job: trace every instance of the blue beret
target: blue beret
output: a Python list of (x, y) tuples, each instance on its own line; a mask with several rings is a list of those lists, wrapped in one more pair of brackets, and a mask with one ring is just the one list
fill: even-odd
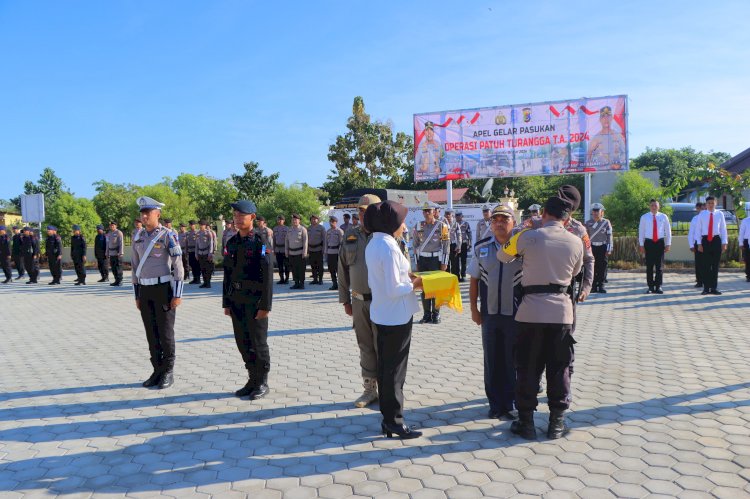
[(17, 225), (15, 225), (11, 227), (13, 228), (11, 229), (15, 230), (19, 228)]
[(257, 210), (255, 203), (251, 201), (247, 200), (241, 200), (231, 204), (232, 208), (242, 213), (249, 214), (256, 214)]
[(56, 227), (52, 225), (48, 225), (47, 228), (47, 230), (55, 230), (56, 232), (57, 228)]
[(104, 230), (104, 226), (100, 224), (96, 226), (96, 229), (99, 230)]
[(23, 229), (24, 233), (26, 231), (31, 231), (33, 230), (29, 227), (24, 227)]
[(0, 230), (6, 230), (6, 226), (4, 225), (0, 225)]
[(81, 230), (81, 227), (78, 225), (73, 225), (72, 228), (73, 231), (80, 230)]

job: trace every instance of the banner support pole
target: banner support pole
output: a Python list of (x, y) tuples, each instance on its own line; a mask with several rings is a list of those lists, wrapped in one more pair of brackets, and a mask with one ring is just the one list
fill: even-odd
[(451, 180), (447, 180), (446, 182), (447, 200), (447, 209), (452, 211), (453, 207), (453, 201), (452, 197), (453, 185), (453, 181)]
[(585, 212), (583, 217), (584, 221), (588, 221), (590, 219), (591, 207), (591, 173), (585, 173), (585, 199), (584, 208)]

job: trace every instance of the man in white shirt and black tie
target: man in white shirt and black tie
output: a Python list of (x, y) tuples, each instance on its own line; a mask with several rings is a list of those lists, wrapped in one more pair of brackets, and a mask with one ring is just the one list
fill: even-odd
[(662, 294), (662, 267), (665, 253), (670, 251), (671, 243), (671, 226), (669, 218), (663, 213), (659, 212), (660, 203), (656, 200), (650, 199), (650, 212), (643, 215), (640, 220), (639, 231), (639, 247), (641, 254), (645, 255), (647, 274), (648, 293)]
[(697, 202), (695, 206), (696, 215), (691, 220), (688, 233), (688, 242), (691, 252), (694, 253), (694, 263), (696, 279), (696, 283), (694, 287), (699, 288), (703, 288), (703, 277), (702, 275), (703, 265), (702, 261), (703, 257), (703, 253), (697, 251), (697, 248), (701, 241), (700, 235), (697, 231), (697, 221), (700, 214), (705, 208), (705, 204), (701, 202)]
[(712, 195), (706, 198), (706, 210), (700, 213), (697, 221), (696, 236), (701, 238), (697, 250), (703, 254), (702, 262), (704, 267), (702, 272), (704, 283), (702, 295), (712, 294), (717, 296), (722, 293), (717, 289), (718, 271), (722, 251), (726, 251), (728, 238), (726, 224), (723, 212), (715, 210), (716, 201)]

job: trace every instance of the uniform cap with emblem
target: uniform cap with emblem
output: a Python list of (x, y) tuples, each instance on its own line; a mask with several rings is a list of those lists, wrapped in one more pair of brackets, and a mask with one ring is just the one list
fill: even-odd
[(167, 218), (163, 219), (163, 221), (165, 224), (168, 223), (172, 223), (172, 219), (170, 218)]
[(0, 225), (0, 230), (6, 230), (6, 226), (4, 225)]
[(604, 206), (600, 203), (593, 203), (591, 207), (592, 210), (604, 210)]
[(285, 219), (284, 215), (278, 215), (277, 218), (277, 220), (285, 220)]
[(19, 227), (15, 225), (13, 226), (12, 227), (13, 230), (17, 230)]
[(203, 219), (201, 219), (198, 225), (205, 226), (209, 225), (207, 220)]
[(456, 217), (462, 217), (463, 215), (463, 213), (459, 211), (460, 212), (456, 212)]
[(569, 202), (571, 207), (571, 212), (578, 210), (581, 200), (581, 195), (579, 191), (575, 186), (571, 185), (564, 185), (559, 188), (558, 193), (558, 197), (564, 200)]
[(96, 226), (96, 229), (99, 230), (104, 230), (104, 226), (100, 224)]
[(422, 207), (422, 211), (431, 211), (435, 208), (434, 204), (428, 201), (427, 201), (423, 203)]
[(137, 199), (137, 203), (141, 212), (156, 209), (160, 209), (166, 205), (157, 201), (147, 196), (142, 196)]
[(47, 228), (47, 230), (51, 230), (56, 231), (57, 229), (56, 227), (52, 225), (48, 225)]
[(258, 211), (255, 203), (249, 200), (240, 200), (230, 205), (233, 209), (245, 214), (254, 214)]
[(264, 222), (266, 221), (265, 216), (264, 218), (261, 214), (261, 216), (257, 216), (256, 220), (260, 222)]
[(514, 218), (514, 212), (510, 207), (500, 204), (495, 207), (492, 211), (491, 215), (494, 219), (495, 216), (505, 216), (510, 218)]
[(109, 225), (113, 225), (117, 226), (118, 225), (117, 221), (110, 221)]
[(355, 220), (360, 220), (360, 217), (358, 213), (356, 213), (352, 215), (352, 218)]
[(528, 209), (531, 212), (535, 212), (533, 211), (539, 212), (541, 208), (542, 207), (538, 204), (531, 204)]
[(180, 223), (179, 227), (187, 227), (187, 223), (186, 225), (183, 221), (183, 223)]
[(429, 121), (425, 122), (425, 130), (430, 129), (430, 130), (434, 130), (434, 124), (432, 121)]
[(446, 215), (449, 214), (453, 214), (455, 213), (454, 210), (450, 209), (445, 211)]
[(317, 219), (315, 220), (319, 220), (319, 216), (315, 214), (313, 214), (310, 216), (310, 220)]
[(80, 230), (81, 230), (81, 227), (78, 225), (73, 225), (72, 228), (73, 231)]
[(489, 205), (485, 205), (482, 207), (482, 211), (484, 212), (491, 211), (491, 209)]
[(31, 231), (31, 228), (29, 227), (24, 227), (23, 230), (24, 232), (29, 231)]
[(301, 216), (299, 214), (295, 213), (292, 214), (292, 219), (294, 219), (301, 220)]
[(329, 219), (329, 221), (334, 222), (338, 222), (338, 218), (335, 216), (330, 216)]
[(359, 198), (358, 205), (359, 208), (365, 208), (372, 204), (378, 203), (382, 201), (377, 195), (371, 194), (364, 194)]

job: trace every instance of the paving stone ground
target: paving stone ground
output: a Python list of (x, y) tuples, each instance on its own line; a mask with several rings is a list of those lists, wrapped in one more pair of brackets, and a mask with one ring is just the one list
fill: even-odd
[[(163, 391), (142, 389), (139, 384), (150, 372), (145, 334), (129, 288), (112, 288), (101, 283), (75, 288), (67, 270), (64, 286), (1, 285), (0, 364), (0, 497), (149, 497), (156, 496), (232, 498), (375, 497), (389, 498), (476, 497), (707, 497), (750, 498), (750, 287), (738, 273), (720, 275), (721, 296), (702, 297), (692, 288), (690, 275), (666, 274), (665, 295), (644, 295), (644, 276), (632, 273), (610, 273), (609, 295), (596, 295), (579, 309), (571, 433), (565, 440), (526, 442), (509, 433), (509, 423), (486, 419), (480, 332), (468, 315), (446, 311), (441, 325), (415, 325), (406, 390), (406, 418), (424, 430), (423, 438), (404, 442), (380, 436), (378, 406), (357, 410), (352, 404), (360, 389), (357, 346), (350, 322), (327, 285), (296, 292), (277, 286), (270, 326), (272, 361), (270, 397), (253, 403), (231, 395), (246, 380), (227, 317), (222, 316), (219, 284), (209, 291), (190, 286), (177, 316), (176, 386)], [(542, 404), (535, 423), (544, 431), (548, 413)]]

